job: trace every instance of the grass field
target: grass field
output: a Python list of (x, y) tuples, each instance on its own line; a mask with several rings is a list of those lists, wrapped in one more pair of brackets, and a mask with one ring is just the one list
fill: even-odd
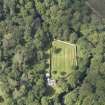
[(60, 77), (69, 75), (71, 72), (71, 70), (73, 66), (77, 66), (76, 51), (76, 45), (67, 43), (59, 40), (55, 40), (57, 41), (53, 41), (53, 43), (52, 47), (50, 51), (51, 51), (51, 61), (50, 59), (51, 63), (51, 70), (52, 78), (56, 79), (57, 80), (59, 79), (57, 78), (61, 78)]

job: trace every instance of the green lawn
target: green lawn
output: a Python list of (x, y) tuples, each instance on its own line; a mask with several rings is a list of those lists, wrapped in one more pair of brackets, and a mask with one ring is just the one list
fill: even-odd
[(57, 80), (61, 77), (63, 77), (69, 75), (71, 72), (71, 70), (73, 66), (77, 66), (76, 53), (76, 45), (72, 44), (68, 44), (62, 41), (56, 40), (57, 41), (53, 41), (53, 45), (51, 49), (51, 70), (52, 78), (56, 79)]

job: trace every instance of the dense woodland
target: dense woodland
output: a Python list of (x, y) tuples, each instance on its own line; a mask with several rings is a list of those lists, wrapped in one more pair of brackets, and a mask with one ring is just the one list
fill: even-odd
[[(89, 7), (85, 4), (86, 0), (0, 0), (0, 105), (105, 105), (105, 20), (98, 17), (92, 11)], [(45, 80), (46, 64), (46, 58), (47, 60), (46, 52), (51, 46), (54, 38), (67, 41), (77, 44), (78, 48), (78, 67), (74, 67), (74, 71), (71, 77), (70, 76), (70, 81), (65, 82), (65, 80), (61, 80), (62, 92), (53, 96), (55, 97), (50, 97), (51, 87), (46, 86)]]

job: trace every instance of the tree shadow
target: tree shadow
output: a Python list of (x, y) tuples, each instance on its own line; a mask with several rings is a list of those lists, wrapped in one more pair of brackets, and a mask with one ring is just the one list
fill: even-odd
[(0, 97), (0, 103), (3, 103), (4, 101), (3, 97), (1, 95)]
[(57, 71), (55, 70), (51, 72), (54, 74), (57, 74)]
[(59, 74), (63, 77), (66, 76), (67, 73), (66, 72), (62, 72)]
[(50, 65), (48, 64), (50, 63), (46, 63), (45, 68), (48, 69)]
[(54, 51), (54, 53), (58, 54), (59, 53), (60, 53), (62, 49), (60, 48), (56, 48), (55, 46)]
[(55, 93), (55, 91), (53, 87), (49, 86), (48, 86), (46, 90), (46, 96), (53, 96)]
[(50, 53), (49, 55), (48, 53), (44, 55), (45, 60), (46, 59), (50, 58)]

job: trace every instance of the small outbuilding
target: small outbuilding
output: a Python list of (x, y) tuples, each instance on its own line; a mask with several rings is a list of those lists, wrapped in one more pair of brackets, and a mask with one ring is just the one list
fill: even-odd
[(46, 78), (50, 78), (50, 74), (48, 73), (46, 73)]
[(56, 80), (55, 80), (48, 78), (47, 81), (48, 86), (55, 86), (56, 84)]

